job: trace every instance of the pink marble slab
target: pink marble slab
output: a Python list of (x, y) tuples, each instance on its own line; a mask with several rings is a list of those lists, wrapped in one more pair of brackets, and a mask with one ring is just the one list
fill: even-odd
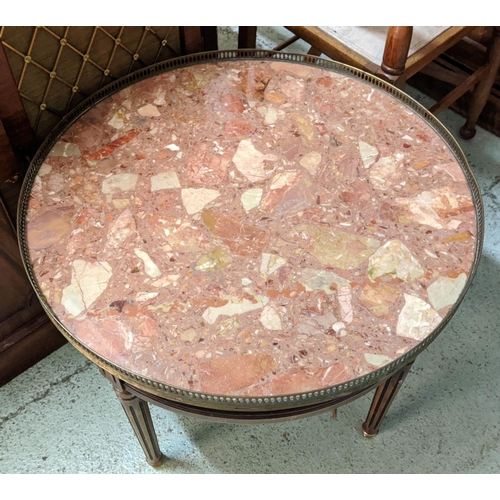
[(476, 234), (475, 209), (465, 177), (450, 150), (428, 124), (396, 99), (353, 78), (309, 66), (273, 61), (238, 61), (203, 64), (172, 71), (127, 88), (92, 108), (66, 132), (47, 157), (34, 183), (27, 213), (29, 254), (39, 285), (55, 314), (74, 337), (108, 360), (132, 372), (178, 388), (227, 395), (279, 395), (315, 390), (344, 382), (378, 369), (412, 349), (438, 326), (462, 292), (473, 262)]

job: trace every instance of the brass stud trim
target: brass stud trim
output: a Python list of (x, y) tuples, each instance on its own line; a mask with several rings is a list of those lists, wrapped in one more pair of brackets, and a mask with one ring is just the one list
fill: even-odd
[[(127, 76), (101, 90), (92, 98), (94, 102), (139, 79), (144, 79), (157, 72), (164, 71), (207, 61), (238, 58), (239, 54), (245, 57), (269, 60), (270, 54), (277, 59), (312, 64), (341, 72), (366, 81), (372, 85), (381, 89), (387, 93), (398, 97), (411, 109), (430, 123), (455, 154), (457, 160), (462, 167), (469, 183), (477, 211), (476, 216), (478, 229), (476, 251), (473, 269), (470, 271), (468, 286), (476, 272), (478, 265), (484, 231), (483, 208), (479, 189), (472, 175), (465, 156), (454, 139), (435, 118), (411, 99), (400, 94), (398, 90), (372, 76), (358, 70), (310, 56), (275, 54), (265, 51), (251, 51), (222, 51), (175, 59), (161, 63), (153, 68), (136, 72), (133, 77)], [(64, 128), (68, 126), (92, 101), (90, 99), (85, 106), (81, 105), (73, 110), (58, 126), (47, 139), (33, 160), (20, 199), (20, 208), (18, 222), (23, 263), (29, 262), (29, 255), (26, 244), (24, 215), (26, 211), (27, 199), (26, 193), (31, 189), (39, 166)], [(426, 340), (413, 348), (409, 353), (382, 369), (360, 378), (360, 384), (367, 384), (371, 381), (376, 382), (389, 371), (396, 368), (402, 361), (417, 355), (441, 332), (448, 322), (445, 320)], [(51, 316), (57, 327), (80, 350), (88, 354), (94, 361), (130, 378), (138, 380), (145, 385), (151, 383), (148, 379), (140, 377), (97, 357), (93, 352), (81, 345)], [(353, 381), (325, 390), (326, 394), (339, 393), (353, 386)], [(308, 393), (276, 398), (278, 403), (298, 400), (305, 397), (310, 397)], [(30, 268), (25, 264), (31, 282), (40, 298), (40, 292)], [(200, 395), (202, 399), (224, 403), (224, 398)], [(41, 298), (42, 304), (50, 316), (50, 309)], [(181, 391), (185, 397), (191, 397), (191, 393)], [(462, 298), (468, 287), (462, 291)], [(250, 399), (245, 399), (245, 403), (250, 403)], [(254, 397), (251, 404), (255, 404)]]

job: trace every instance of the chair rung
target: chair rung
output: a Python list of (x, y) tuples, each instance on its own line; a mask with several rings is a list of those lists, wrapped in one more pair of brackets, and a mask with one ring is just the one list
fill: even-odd
[(273, 48), (272, 50), (276, 51), (280, 51), (292, 44), (296, 41), (299, 40), (300, 37), (296, 35), (293, 36), (282, 43)]
[(428, 110), (435, 115), (447, 108), (452, 104), (475, 85), (479, 80), (483, 78), (490, 68), (488, 66), (484, 66), (478, 70), (467, 78)]

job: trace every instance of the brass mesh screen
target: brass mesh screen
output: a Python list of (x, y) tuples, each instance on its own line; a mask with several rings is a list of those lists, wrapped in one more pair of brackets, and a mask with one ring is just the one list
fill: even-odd
[(0, 28), (0, 40), (6, 50), (10, 65), (37, 141), (41, 141), (48, 134), (61, 118), (84, 99), (105, 85), (131, 72), (154, 63), (180, 55), (179, 27), (103, 27), (99, 26), (43, 27), (19, 27), (5, 26)]

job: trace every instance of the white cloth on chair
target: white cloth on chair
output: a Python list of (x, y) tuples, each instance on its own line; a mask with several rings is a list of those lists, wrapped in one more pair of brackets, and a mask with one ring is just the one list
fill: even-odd
[[(361, 26), (319, 26), (319, 28), (352, 50), (379, 66), (382, 62), (388, 27), (380, 26), (365, 27)], [(451, 27), (447, 26), (414, 26), (412, 38), (408, 56), (410, 56), (432, 41), (432, 40)]]

